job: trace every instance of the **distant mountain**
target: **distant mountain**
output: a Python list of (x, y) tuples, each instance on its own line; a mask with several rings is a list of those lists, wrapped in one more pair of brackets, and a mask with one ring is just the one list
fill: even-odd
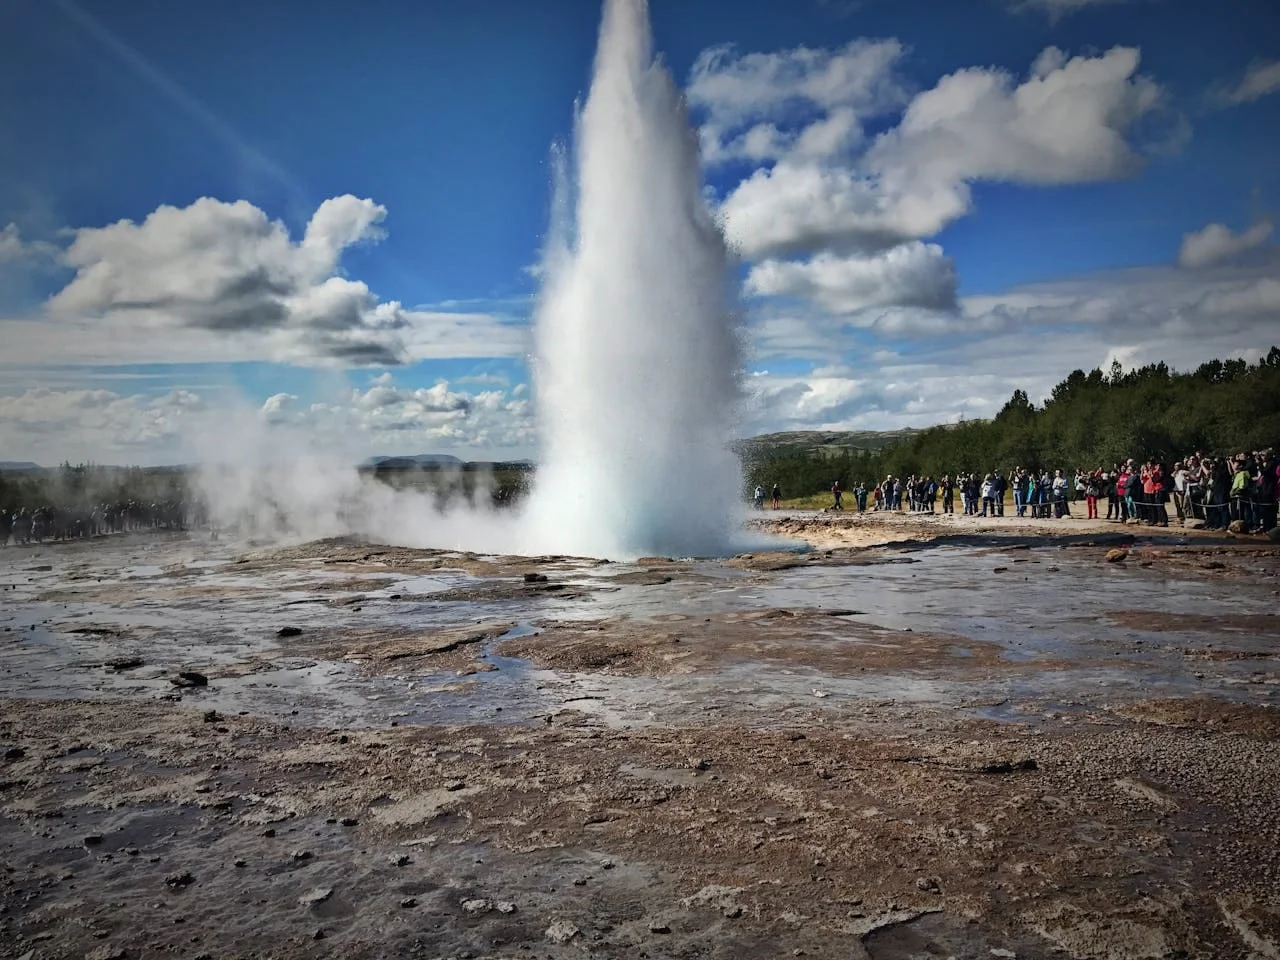
[(377, 456), (371, 457), (362, 462), (359, 466), (367, 468), (384, 466), (388, 464), (394, 464), (394, 468), (404, 469), (415, 465), (430, 464), (461, 464), (465, 461), (451, 455), (435, 454), (420, 454), (416, 455), (396, 456)]
[(11, 473), (19, 473), (38, 472), (44, 470), (40, 465), (29, 461), (0, 461), (0, 472)]

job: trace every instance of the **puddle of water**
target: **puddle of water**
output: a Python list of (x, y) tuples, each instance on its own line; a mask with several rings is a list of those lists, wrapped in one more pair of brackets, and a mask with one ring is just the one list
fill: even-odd
[[(84, 602), (40, 602), (38, 592), (65, 584), (66, 558), (45, 565), (38, 555), (0, 554), (0, 585), (9, 586), (0, 609), (0, 696), (69, 697), (172, 696), (171, 676), (184, 667), (207, 668), (216, 679), (208, 689), (183, 692), (184, 702), (229, 713), (246, 710), (309, 725), (365, 725), (391, 722), (530, 722), (562, 709), (578, 710), (605, 724), (681, 723), (706, 712), (725, 711), (773, 726), (796, 714), (872, 701), (969, 708), (994, 719), (1027, 719), (1017, 705), (1210, 692), (1231, 699), (1274, 701), (1280, 691), (1274, 660), (1190, 662), (1174, 647), (1213, 640), (1197, 633), (1157, 635), (1117, 625), (1095, 612), (1146, 606), (1171, 613), (1271, 613), (1275, 599), (1263, 585), (1186, 580), (1135, 569), (1100, 573), (1096, 561), (1052, 553), (1057, 572), (1031, 566), (1047, 554), (1006, 559), (988, 551), (950, 546), (912, 550), (921, 563), (804, 568), (761, 574), (702, 559), (664, 584), (615, 584), (613, 577), (644, 568), (625, 564), (578, 568), (555, 579), (588, 587), (587, 597), (569, 598), (540, 594), (499, 601), (442, 603), (431, 594), (478, 581), (464, 573), (337, 572), (306, 561), (284, 570), (238, 572), (223, 546), (158, 542), (150, 564), (137, 563), (137, 543), (124, 548), (107, 543), (76, 552), (72, 569), (90, 585), (119, 583), (119, 597), (97, 593)], [(923, 675), (910, 671), (830, 678), (815, 671), (746, 664), (712, 674), (656, 678), (558, 674), (494, 653), (498, 641), (536, 635), (541, 620), (579, 621), (616, 617), (675, 620), (770, 608), (859, 609), (859, 623), (957, 637), (949, 652), (962, 663), (974, 657), (966, 642), (994, 643), (1019, 671)], [(445, 673), (367, 678), (352, 664), (282, 658), (276, 631), (284, 625), (329, 632), (365, 628), (425, 631), (490, 620), (515, 621), (515, 626), (478, 653), (494, 670), (463, 677)], [(349, 607), (328, 605), (354, 591), (316, 588), (318, 584), (365, 581), (378, 584), (365, 603)], [(64, 632), (68, 622), (137, 632), (133, 637)], [(219, 679), (218, 668), (241, 667), (257, 658), (271, 661), (256, 673)], [(137, 670), (110, 671), (103, 662), (132, 653), (147, 661)], [(202, 572), (198, 577), (162, 575), (177, 564)], [(1033, 670), (1038, 659), (1071, 664), (1070, 668)], [(962, 707), (1004, 697), (1011, 707)]]
[(163, 575), (163, 569), (160, 565), (146, 564), (141, 564), (127, 567), (120, 571), (120, 577), (127, 580), (132, 579), (139, 579), (157, 577)]
[(540, 629), (527, 622), (521, 622), (516, 624), (500, 637), (498, 639), (499, 641), (523, 638), (537, 635), (541, 633)]

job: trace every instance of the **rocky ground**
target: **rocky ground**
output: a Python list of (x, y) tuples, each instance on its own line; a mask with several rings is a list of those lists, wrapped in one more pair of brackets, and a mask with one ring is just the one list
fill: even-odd
[[(0, 957), (117, 957), (1280, 957), (1280, 628), (1280, 549), (1252, 538), (1130, 537), (1145, 531), (923, 530), (907, 518), (877, 524), (878, 545), (859, 546), (836, 525), (810, 553), (765, 552), (714, 563), (651, 558), (628, 566), (560, 558), (497, 558), (335, 541), (257, 552), (182, 538), (4, 551), (0, 558)], [(792, 516), (776, 522), (790, 537), (808, 533)]]

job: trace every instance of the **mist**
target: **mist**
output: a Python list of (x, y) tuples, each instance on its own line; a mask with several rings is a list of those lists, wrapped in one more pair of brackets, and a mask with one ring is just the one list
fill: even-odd
[(263, 535), (317, 537), (354, 533), (403, 545), (521, 554), (559, 554), (626, 559), (644, 555), (710, 556), (736, 552), (742, 538), (741, 465), (729, 445), (740, 407), (741, 333), (726, 244), (703, 199), (697, 138), (688, 121), (680, 89), (654, 55), (646, 0), (606, 0), (590, 93), (578, 115), (572, 150), (557, 149), (553, 213), (541, 269), (543, 288), (535, 311), (533, 377), (540, 446), (539, 466), (531, 496), (517, 508), (500, 511), (462, 504), (438, 510), (429, 495), (364, 481), (341, 451), (319, 451), (304, 432), (237, 430), (234, 452), (206, 461), (200, 483), (215, 521)]

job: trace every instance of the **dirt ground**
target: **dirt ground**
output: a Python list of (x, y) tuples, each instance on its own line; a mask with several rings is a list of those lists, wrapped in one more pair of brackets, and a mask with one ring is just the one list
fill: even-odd
[(252, 551), (182, 536), (0, 550), (0, 957), (709, 958), (1280, 957), (1280, 626), (1280, 548), (1264, 540), (1100, 526), (822, 516), (767, 517), (766, 529), (813, 545), (711, 561), (651, 558), (625, 565), (567, 558), (489, 557), (334, 541)]

